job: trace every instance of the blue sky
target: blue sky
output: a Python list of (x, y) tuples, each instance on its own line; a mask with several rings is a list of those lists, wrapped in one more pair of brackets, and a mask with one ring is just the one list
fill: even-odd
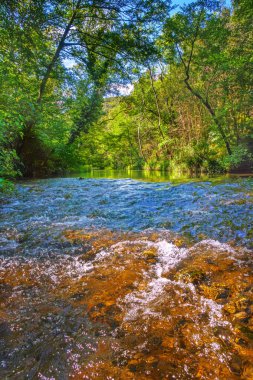
[[(185, 4), (187, 5), (188, 4), (194, 1), (195, 0), (172, 0), (172, 5), (176, 5), (181, 6)], [(224, 5), (229, 6), (231, 5), (231, 0), (223, 0), (224, 4)]]

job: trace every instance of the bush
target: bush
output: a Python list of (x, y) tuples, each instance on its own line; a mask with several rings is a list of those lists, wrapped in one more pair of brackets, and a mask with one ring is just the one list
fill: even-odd
[(0, 193), (9, 193), (13, 192), (14, 188), (14, 184), (8, 180), (6, 180), (2, 178), (0, 178)]
[(220, 162), (222, 167), (227, 171), (230, 171), (246, 168), (249, 170), (252, 168), (253, 164), (253, 156), (244, 145), (239, 145), (233, 149), (233, 153), (222, 158)]
[(17, 168), (17, 164), (19, 163), (19, 159), (17, 155), (15, 150), (12, 150), (2, 149), (0, 153), (0, 177), (12, 179), (20, 175), (21, 174), (19, 170), (15, 168)]

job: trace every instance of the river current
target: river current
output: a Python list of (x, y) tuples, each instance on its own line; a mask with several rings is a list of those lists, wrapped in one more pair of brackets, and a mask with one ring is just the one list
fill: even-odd
[(1, 316), (1, 379), (109, 379), (253, 379), (253, 272), (253, 178), (195, 181), (182, 183), (137, 181), (133, 179), (80, 178), (60, 178), (19, 182), (16, 186), (15, 193), (1, 198), (0, 234)]

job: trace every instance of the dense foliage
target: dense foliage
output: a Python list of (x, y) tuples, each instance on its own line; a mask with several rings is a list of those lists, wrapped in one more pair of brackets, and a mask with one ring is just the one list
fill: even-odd
[[(83, 165), (91, 165), (96, 167), (165, 169), (174, 168), (214, 171), (231, 170), (251, 170), (252, 162), (253, 138), (252, 122), (253, 46), (252, 8), (249, 0), (234, 2), (229, 10), (216, 1), (200, 0), (175, 10), (168, 1), (84, 0), (2, 0), (0, 7), (0, 169), (0, 177), (11, 178), (22, 175), (31, 176), (60, 173), (69, 170), (76, 170)], [(127, 95), (118, 94), (119, 90), (132, 81), (134, 85), (131, 93)]]

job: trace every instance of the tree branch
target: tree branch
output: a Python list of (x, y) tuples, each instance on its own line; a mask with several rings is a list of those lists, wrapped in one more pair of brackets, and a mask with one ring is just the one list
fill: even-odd
[(60, 54), (64, 46), (65, 41), (69, 33), (71, 27), (76, 17), (77, 11), (80, 5), (81, 1), (82, 0), (78, 0), (76, 6), (70, 19), (67, 25), (66, 26), (58, 45), (54, 55), (51, 61), (47, 67), (45, 74), (41, 82), (39, 90), (39, 95), (37, 99), (37, 103), (40, 104), (45, 91), (46, 85), (54, 66), (59, 57)]

